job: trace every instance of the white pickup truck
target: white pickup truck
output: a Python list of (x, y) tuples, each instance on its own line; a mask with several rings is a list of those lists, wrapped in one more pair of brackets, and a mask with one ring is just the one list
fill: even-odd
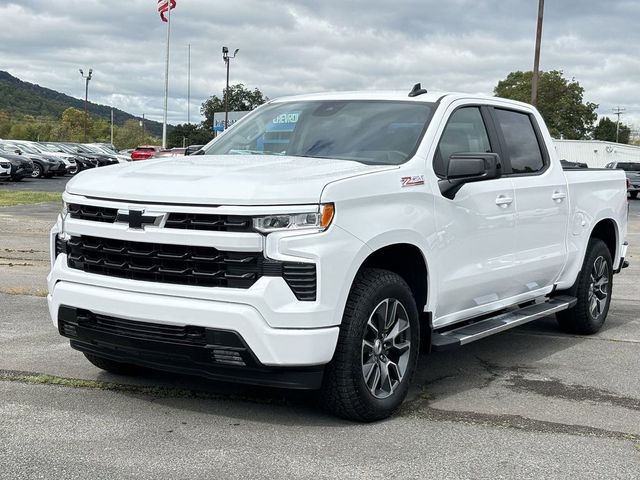
[(612, 276), (625, 266), (628, 205), (624, 172), (612, 170), (563, 170), (541, 116), (529, 105), (499, 98), (426, 92), (417, 85), (410, 93), (367, 92), (321, 94), (278, 99), (261, 106), (202, 149), (203, 155), (139, 162), (81, 173), (67, 184), (62, 213), (52, 231), (48, 305), (55, 326), (93, 364), (110, 372), (133, 373), (141, 366), (229, 381), (304, 389), (319, 389), (325, 405), (338, 416), (369, 422), (391, 415), (407, 394), (420, 349), (450, 349), (554, 313), (562, 330), (588, 335), (601, 329), (611, 303)]

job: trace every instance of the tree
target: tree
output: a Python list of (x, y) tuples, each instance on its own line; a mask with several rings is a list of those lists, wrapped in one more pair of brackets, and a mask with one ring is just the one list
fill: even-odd
[[(583, 101), (584, 88), (574, 79), (568, 80), (564, 78), (562, 71), (540, 72), (538, 87), (538, 102), (537, 107), (545, 121), (552, 136), (570, 139), (585, 139), (593, 129), (593, 125), (597, 118), (595, 111), (599, 105)], [(494, 94), (497, 96), (530, 103), (531, 91), (532, 72), (517, 71), (509, 73), (505, 80), (499, 81), (494, 90)]]
[(133, 148), (139, 145), (158, 145), (161, 143), (159, 139), (150, 135), (146, 131), (146, 136), (143, 132), (143, 128), (137, 120), (130, 119), (125, 121), (124, 125), (115, 128), (114, 133), (114, 144), (118, 149)]
[[(243, 83), (229, 86), (229, 100), (228, 105), (229, 111), (250, 111), (265, 103), (268, 100), (257, 87), (252, 91), (245, 87)], [(214, 112), (225, 112), (225, 107), (226, 89), (223, 89), (222, 99), (215, 95), (212, 96), (204, 102), (201, 107), (201, 112), (206, 118), (203, 122), (205, 128), (211, 129), (213, 125)]]
[(167, 144), (168, 148), (195, 145), (204, 145), (214, 138), (213, 132), (202, 125), (192, 124), (179, 124), (172, 129), (167, 138)]
[[(607, 117), (602, 117), (593, 132), (593, 139), (598, 140), (613, 142), (616, 142), (616, 122)], [(618, 138), (618, 143), (628, 144), (630, 139), (631, 130), (629, 126), (620, 123), (619, 127)]]

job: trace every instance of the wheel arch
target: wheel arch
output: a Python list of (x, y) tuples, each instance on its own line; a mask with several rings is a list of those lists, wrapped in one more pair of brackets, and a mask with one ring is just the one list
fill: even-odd
[(596, 238), (602, 240), (610, 251), (612, 260), (615, 262), (617, 251), (619, 247), (619, 243), (618, 241), (619, 235), (617, 223), (611, 218), (605, 218), (596, 223), (590, 234), (589, 239)]

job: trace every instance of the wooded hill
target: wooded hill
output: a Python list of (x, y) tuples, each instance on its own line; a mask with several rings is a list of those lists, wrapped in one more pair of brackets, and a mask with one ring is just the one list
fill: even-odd
[[(71, 107), (84, 111), (84, 100), (75, 98), (59, 92), (20, 80), (5, 71), (0, 71), (0, 116), (7, 117), (20, 117), (25, 115), (40, 118), (52, 118), (60, 119), (64, 111)], [(88, 102), (88, 114), (110, 121), (111, 107), (94, 103)], [(128, 120), (142, 120), (140, 118), (118, 109), (113, 108), (115, 125), (121, 125)], [(162, 123), (145, 119), (145, 126), (148, 132), (156, 136), (162, 136)]]

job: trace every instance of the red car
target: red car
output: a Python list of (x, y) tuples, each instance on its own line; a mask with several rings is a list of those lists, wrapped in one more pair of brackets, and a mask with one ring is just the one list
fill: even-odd
[(163, 149), (159, 146), (150, 146), (144, 145), (146, 146), (138, 146), (131, 154), (131, 159), (135, 161), (140, 160), (145, 160), (150, 158), (156, 153)]

